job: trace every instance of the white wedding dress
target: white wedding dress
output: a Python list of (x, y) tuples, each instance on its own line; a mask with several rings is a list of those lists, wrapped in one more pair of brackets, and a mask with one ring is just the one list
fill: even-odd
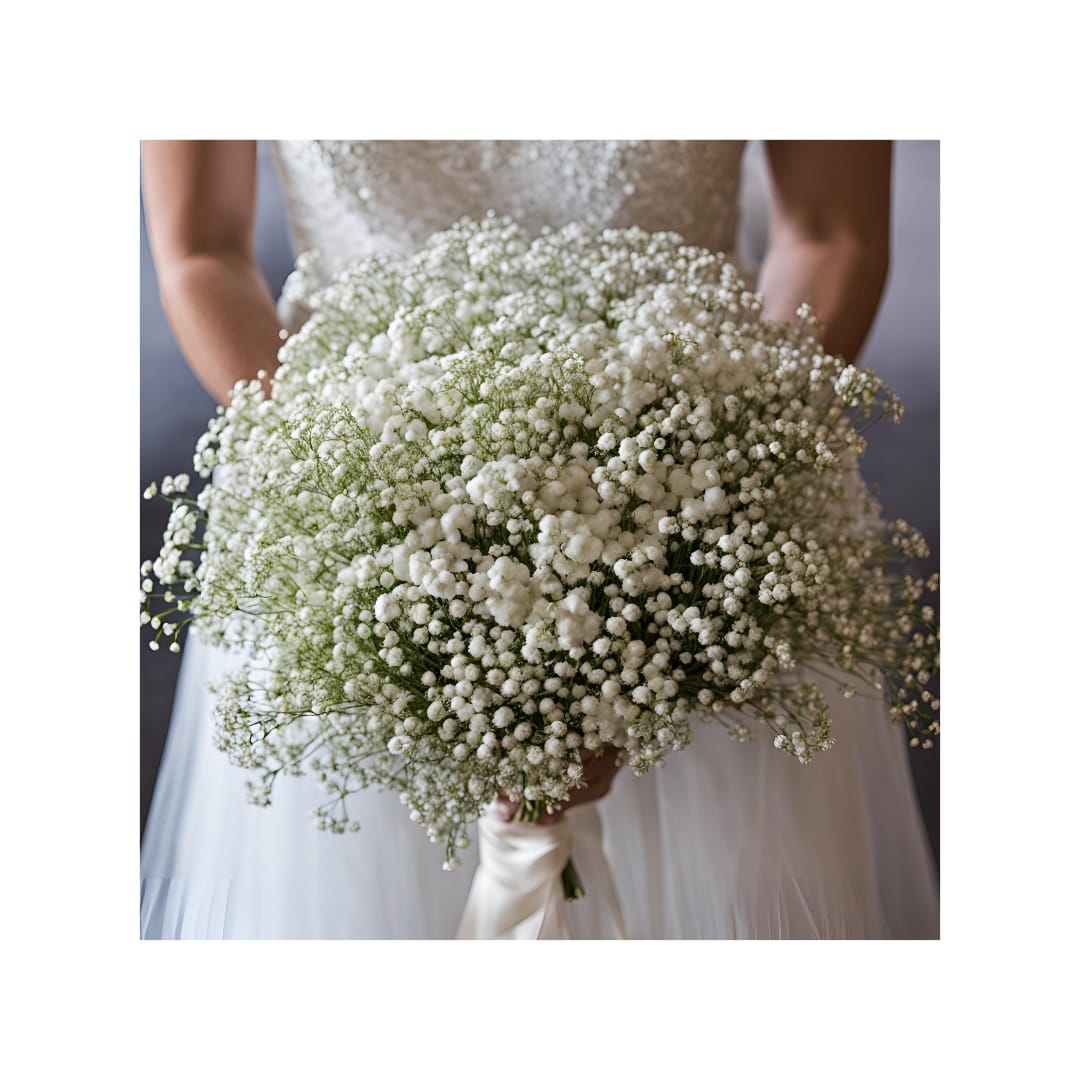
[[(880, 700), (831, 695), (836, 747), (803, 767), (764, 738), (735, 744), (720, 727), (700, 726), (691, 748), (645, 777), (621, 769), (611, 793), (597, 804), (604, 831), (602, 852), (590, 829), (573, 845), (586, 896), (568, 905), (569, 930), (577, 939), (615, 936), (605, 893), (607, 857), (630, 938), (931, 938), (939, 936), (936, 876), (911, 782), (903, 732), (889, 725)], [(244, 774), (213, 747), (207, 682), (232, 660), (192, 638), (188, 641), (170, 729), (142, 847), (141, 932), (145, 938), (454, 938), (476, 864), (475, 846), (465, 850), (458, 871), (442, 871), (442, 856), (393, 795), (373, 790), (357, 795), (353, 811), (363, 830), (338, 837), (315, 830), (309, 812), (323, 794), (308, 779), (282, 779), (269, 809), (246, 803)], [(413, 250), (436, 230), (467, 214), (508, 213), (532, 230), (580, 219), (591, 224), (678, 230), (689, 242), (728, 253), (734, 244), (742, 142), (395, 142), (280, 143), (275, 147), (296, 251), (319, 247), (326, 272), (361, 254)], [(283, 318), (294, 325), (303, 313), (283, 308)]]

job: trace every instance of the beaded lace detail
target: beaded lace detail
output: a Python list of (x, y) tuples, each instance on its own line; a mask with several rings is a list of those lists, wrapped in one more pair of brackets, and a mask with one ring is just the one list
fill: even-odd
[(292, 141), (275, 143), (275, 156), (285, 192), (294, 249), (299, 252), (314, 248), (321, 250), (320, 273), (333, 273), (349, 260), (373, 254), (414, 251), (434, 232), (465, 216), (480, 217), (489, 210), (512, 216), (530, 232), (578, 221), (601, 227), (639, 226), (651, 230), (675, 230), (691, 243), (728, 254), (734, 245), (742, 141), (394, 141)]

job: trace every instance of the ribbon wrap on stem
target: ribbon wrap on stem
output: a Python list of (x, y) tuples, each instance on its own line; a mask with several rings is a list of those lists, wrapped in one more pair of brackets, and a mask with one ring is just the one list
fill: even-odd
[(602, 849), (602, 825), (598, 811), (590, 802), (572, 808), (558, 821), (543, 825), (502, 821), (492, 808), (478, 823), (479, 861), (457, 935), (458, 939), (571, 939), (562, 874), (571, 856), (573, 843), (593, 857), (579, 865), (586, 891), (604, 902), (617, 938), (627, 937), (610, 869)]

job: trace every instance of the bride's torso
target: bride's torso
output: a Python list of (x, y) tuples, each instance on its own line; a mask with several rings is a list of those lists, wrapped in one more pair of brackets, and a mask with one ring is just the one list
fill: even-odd
[(489, 211), (512, 216), (531, 233), (577, 221), (599, 227), (637, 226), (650, 230), (675, 230), (693, 244), (729, 254), (734, 248), (742, 141), (394, 141), (287, 141), (274, 144), (295, 251), (320, 249), (322, 273), (337, 271), (347, 261), (372, 254), (415, 251), (434, 232), (465, 216), (479, 217)]

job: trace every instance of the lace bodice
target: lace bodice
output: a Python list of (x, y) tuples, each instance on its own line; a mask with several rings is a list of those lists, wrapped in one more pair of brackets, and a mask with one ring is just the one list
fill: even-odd
[(459, 141), (277, 142), (273, 148), (284, 189), (293, 244), (297, 252), (317, 248), (322, 252), (321, 273), (333, 273), (349, 260), (377, 253), (407, 252), (417, 249), (431, 234), (464, 216), (481, 216), (489, 210), (512, 216), (530, 232), (575, 221), (601, 226), (675, 230), (691, 243), (728, 254), (734, 246), (742, 141), (697, 141)]

